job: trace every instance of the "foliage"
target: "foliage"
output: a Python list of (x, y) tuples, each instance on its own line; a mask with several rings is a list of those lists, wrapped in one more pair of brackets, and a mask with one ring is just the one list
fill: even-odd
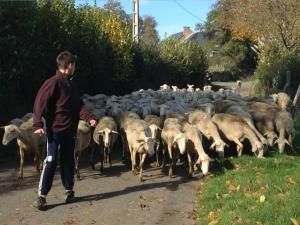
[[(280, 155), (273, 151), (264, 160), (258, 159), (251, 156), (244, 156), (227, 161), (227, 169), (225, 168), (223, 172), (207, 179), (202, 183), (199, 195), (198, 224), (279, 224), (291, 224), (291, 220), (300, 221), (299, 205), (297, 200), (300, 196), (299, 190), (300, 186), (300, 178), (297, 171), (300, 169), (300, 159), (299, 155), (294, 156), (286, 155)], [(300, 124), (298, 119), (296, 126), (296, 134), (294, 146), (295, 146), (298, 153), (300, 149), (299, 137), (300, 133)]]
[[(104, 8), (98, 8), (87, 5), (81, 5), (75, 8), (75, 0), (41, 0), (37, 1), (0, 1), (0, 48), (2, 55), (0, 62), (0, 102), (1, 106), (0, 113), (0, 122), (6, 121), (32, 110), (32, 106), (37, 90), (45, 80), (54, 74), (56, 66), (55, 58), (61, 51), (68, 50), (78, 55), (75, 77), (81, 94), (85, 93), (94, 94), (100, 93), (121, 95), (137, 89), (138, 87), (149, 88), (158, 88), (162, 81), (168, 81), (175, 73), (179, 78), (188, 77), (184, 80), (198, 79), (198, 75), (204, 74), (206, 60), (199, 46), (194, 51), (191, 47), (181, 52), (178, 61), (162, 59), (164, 49), (157, 47), (148, 47), (144, 45), (139, 46), (132, 41), (130, 16), (125, 13), (118, 1), (109, 1)], [(156, 24), (153, 18), (150, 24), (154, 32)], [(199, 60), (196, 65), (194, 62), (190, 63), (192, 57)], [(174, 79), (174, 84), (183, 83)], [(168, 54), (172, 54), (171, 48)], [(178, 49), (174, 54), (178, 54)], [(196, 56), (197, 52), (201, 55)]]
[(275, 53), (282, 55), (296, 52), (300, 46), (300, 16), (299, 12), (300, 2), (299, 0), (257, 0), (254, 5), (252, 0), (246, 0), (242, 1), (238, 0), (218, 0), (218, 6), (220, 10), (220, 22), (223, 27), (230, 30), (235, 38), (242, 40), (249, 39), (256, 43), (256, 48), (262, 58)]
[(242, 75), (251, 73), (255, 67), (255, 56), (251, 48), (249, 40), (242, 41), (236, 40), (232, 37), (231, 32), (227, 29), (222, 28), (220, 21), (221, 12), (219, 7), (216, 4), (214, 7), (208, 14), (206, 23), (204, 25), (204, 31), (203, 33), (207, 40), (204, 48), (206, 52), (209, 57), (209, 71), (215, 73), (222, 74), (226, 74), (235, 79), (237, 79)]
[(198, 43), (194, 42), (183, 43), (179, 43), (171, 39), (168, 39), (161, 43), (159, 47), (160, 49), (160, 56), (164, 63), (168, 65), (168, 69), (169, 73), (172, 77), (171, 76), (169, 82), (183, 86), (190, 82), (197, 82), (194, 84), (202, 84), (203, 76), (208, 67), (205, 55), (201, 47)]
[(282, 90), (286, 82), (286, 75), (287, 71), (291, 71), (291, 86), (292, 92), (295, 92), (300, 82), (300, 76), (299, 78), (300, 70), (300, 53), (296, 54), (290, 54), (282, 57), (274, 56), (270, 57), (264, 61), (260, 62), (254, 76), (255, 80), (255, 89), (256, 93), (264, 95)]
[(142, 20), (141, 35), (141, 43), (144, 45), (157, 45), (159, 41), (158, 31), (156, 30), (157, 22), (154, 17), (150, 16), (144, 16)]

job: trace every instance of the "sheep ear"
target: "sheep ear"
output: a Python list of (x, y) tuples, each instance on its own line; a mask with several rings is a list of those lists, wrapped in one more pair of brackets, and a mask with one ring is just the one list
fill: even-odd
[(274, 143), (275, 144), (277, 144), (279, 141), (279, 139), (276, 139)]
[(216, 146), (216, 142), (212, 142), (214, 143), (210, 146), (210, 149), (212, 149)]
[(104, 130), (100, 130), (99, 132), (98, 130), (98, 134), (103, 134), (104, 132)]
[(157, 128), (158, 130), (162, 130), (162, 128), (158, 127)]
[(284, 141), (287, 145), (291, 146), (291, 145), (286, 138)]
[(173, 141), (173, 145), (181, 136), (181, 134), (177, 134), (174, 139)]
[(115, 134), (118, 134), (119, 136), (120, 133), (116, 131), (112, 130), (111, 132)]
[(146, 141), (143, 139), (138, 139), (137, 141), (138, 143), (142, 143)]

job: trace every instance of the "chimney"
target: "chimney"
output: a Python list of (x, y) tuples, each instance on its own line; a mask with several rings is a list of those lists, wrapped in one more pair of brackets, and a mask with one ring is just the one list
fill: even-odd
[(189, 28), (191, 27), (185, 26), (184, 29), (183, 33), (184, 37), (188, 37), (189, 36), (193, 33), (191, 29)]

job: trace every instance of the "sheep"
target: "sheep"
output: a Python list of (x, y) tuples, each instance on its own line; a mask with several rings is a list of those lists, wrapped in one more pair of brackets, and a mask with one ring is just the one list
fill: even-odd
[(287, 110), (288, 105), (289, 107), (290, 101), (291, 101), (289, 96), (285, 93), (284, 92), (280, 92), (279, 94), (278, 92), (278, 102), (277, 100), (278, 106), (279, 106), (281, 110)]
[(208, 140), (209, 140), (213, 139), (213, 143), (210, 147), (211, 149), (215, 148), (220, 158), (224, 158), (224, 149), (227, 144), (221, 139), (219, 132), (216, 125), (215, 125), (205, 112), (199, 111), (194, 111), (189, 114), (189, 118), (188, 119), (189, 123), (194, 124)]
[(100, 158), (101, 164), (100, 171), (103, 172), (104, 163), (108, 163), (110, 168), (112, 165), (111, 156), (111, 152), (116, 141), (119, 133), (117, 130), (117, 125), (113, 118), (111, 117), (102, 117), (96, 127), (93, 133), (93, 139), (96, 145), (99, 147), (100, 151), (100, 155), (101, 159)]
[(162, 118), (153, 115), (149, 115), (145, 117), (144, 120), (148, 125), (151, 130), (152, 135), (152, 139), (153, 139), (155, 143), (156, 161), (156, 167), (159, 167), (159, 151), (161, 144), (161, 140), (160, 142), (161, 136), (161, 131), (163, 126), (163, 122)]
[(170, 86), (166, 84), (164, 84), (160, 86), (160, 90), (163, 91), (170, 91)]
[[(78, 124), (77, 132), (75, 142), (75, 149), (74, 147), (75, 155), (75, 171), (77, 176), (77, 180), (80, 180), (79, 161), (81, 153), (85, 150), (90, 146), (91, 138), (91, 128), (87, 122), (83, 120), (80, 120)], [(92, 155), (90, 160), (91, 162), (92, 160)]]
[(163, 161), (162, 165), (164, 168), (165, 164), (165, 152), (167, 147), (169, 157), (171, 161), (171, 162), (169, 170), (169, 176), (173, 178), (174, 171), (179, 155), (178, 150), (177, 152), (175, 148), (179, 149), (180, 154), (184, 154), (186, 150), (186, 142), (187, 142), (185, 134), (182, 131), (181, 124), (180, 126), (180, 121), (176, 118), (169, 118), (165, 120), (164, 125), (161, 136), (164, 148), (163, 151)]
[(263, 156), (264, 151), (263, 144), (259, 141), (254, 132), (249, 126), (241, 117), (223, 113), (219, 113), (221, 114), (216, 114), (212, 117), (212, 121), (216, 124), (220, 130), (228, 140), (235, 142), (237, 144), (237, 148), (238, 156), (241, 156), (243, 148), (243, 144), (241, 143), (244, 139), (248, 139), (250, 142), (252, 146), (252, 152), (258, 156), (260, 158), (264, 157)]
[(273, 147), (275, 139), (277, 139), (278, 138), (276, 133), (275, 132), (274, 124), (274, 120), (271, 115), (266, 112), (258, 111), (254, 111), (256, 112), (252, 112), (251, 115), (255, 124), (255, 125), (260, 133), (263, 134), (266, 138), (269, 146)]
[(178, 87), (176, 86), (171, 86), (172, 90), (175, 92), (179, 91), (178, 90)]
[(17, 143), (19, 147), (20, 161), (20, 168), (18, 176), (18, 179), (23, 179), (24, 171), (23, 173), (24, 161), (24, 156), (25, 152), (27, 152), (31, 151), (35, 154), (36, 164), (36, 172), (40, 172), (42, 164), (42, 161), (44, 157), (44, 152), (46, 144), (46, 142), (45, 137), (41, 137), (33, 133), (33, 118), (30, 118), (30, 119), (25, 122), (24, 122), (19, 126), (12, 124), (7, 125), (2, 127), (5, 131), (2, 142), (3, 145), (8, 145), (12, 140), (17, 139)]
[(189, 176), (192, 177), (194, 171), (194, 167), (191, 154), (196, 153), (197, 153), (198, 157), (198, 158), (195, 164), (198, 166), (202, 165), (201, 166), (202, 172), (204, 176), (208, 174), (209, 165), (210, 159), (209, 157), (204, 151), (202, 143), (202, 136), (200, 132), (195, 126), (188, 123), (184, 123), (183, 128), (183, 130), (185, 134), (187, 139), (186, 150), (188, 158), (189, 164)]
[(121, 117), (119, 123), (120, 134), (122, 139), (123, 145), (123, 160), (125, 160), (125, 155), (128, 150), (128, 145), (125, 131), (128, 125), (130, 119), (140, 119), (139, 115), (133, 112), (125, 112)]
[(206, 92), (208, 92), (212, 91), (212, 86), (211, 85), (207, 85), (203, 87), (203, 91)]
[(231, 105), (230, 107), (226, 109), (224, 113), (225, 113), (238, 116), (242, 118), (249, 126), (255, 133), (259, 138), (260, 140), (263, 144), (267, 144), (268, 142), (264, 137), (256, 128), (253, 121), (251, 114), (245, 110), (240, 106), (236, 105)]
[(193, 93), (194, 91), (194, 85), (187, 84), (187, 88), (188, 86), (187, 91), (188, 92)]
[[(290, 113), (285, 111), (282, 111), (278, 113), (275, 119), (276, 129), (279, 134), (279, 138), (274, 142), (278, 144), (279, 152), (279, 153), (283, 153), (285, 148), (285, 144), (288, 144), (293, 150), (292, 142), (295, 135), (294, 125), (293, 122), (292, 117)], [(288, 140), (285, 138), (288, 137)]]
[(130, 118), (127, 126), (125, 130), (126, 136), (131, 157), (132, 169), (132, 173), (135, 174), (136, 172), (136, 154), (139, 153), (140, 159), (140, 163), (139, 167), (140, 171), (139, 176), (141, 183), (143, 180), (143, 166), (145, 159), (147, 155), (152, 156), (154, 155), (154, 142), (151, 136), (152, 136), (151, 131), (149, 127), (145, 121), (138, 119)]

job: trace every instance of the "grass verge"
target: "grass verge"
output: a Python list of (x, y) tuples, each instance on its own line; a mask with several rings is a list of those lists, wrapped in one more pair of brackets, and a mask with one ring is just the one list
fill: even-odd
[[(202, 182), (199, 192), (197, 219), (197, 224), (227, 224), (225, 225), (234, 224), (258, 224), (270, 224), (283, 225), (292, 224), (296, 225), (300, 223), (300, 155), (295, 155), (279, 154), (275, 151), (271, 151), (265, 159), (259, 159), (249, 156), (243, 156), (239, 158), (230, 158), (230, 167), (225, 168), (221, 173), (216, 173), (214, 177), (209, 177)], [(300, 153), (300, 120), (297, 120), (296, 125), (297, 132), (294, 143), (296, 151)]]

